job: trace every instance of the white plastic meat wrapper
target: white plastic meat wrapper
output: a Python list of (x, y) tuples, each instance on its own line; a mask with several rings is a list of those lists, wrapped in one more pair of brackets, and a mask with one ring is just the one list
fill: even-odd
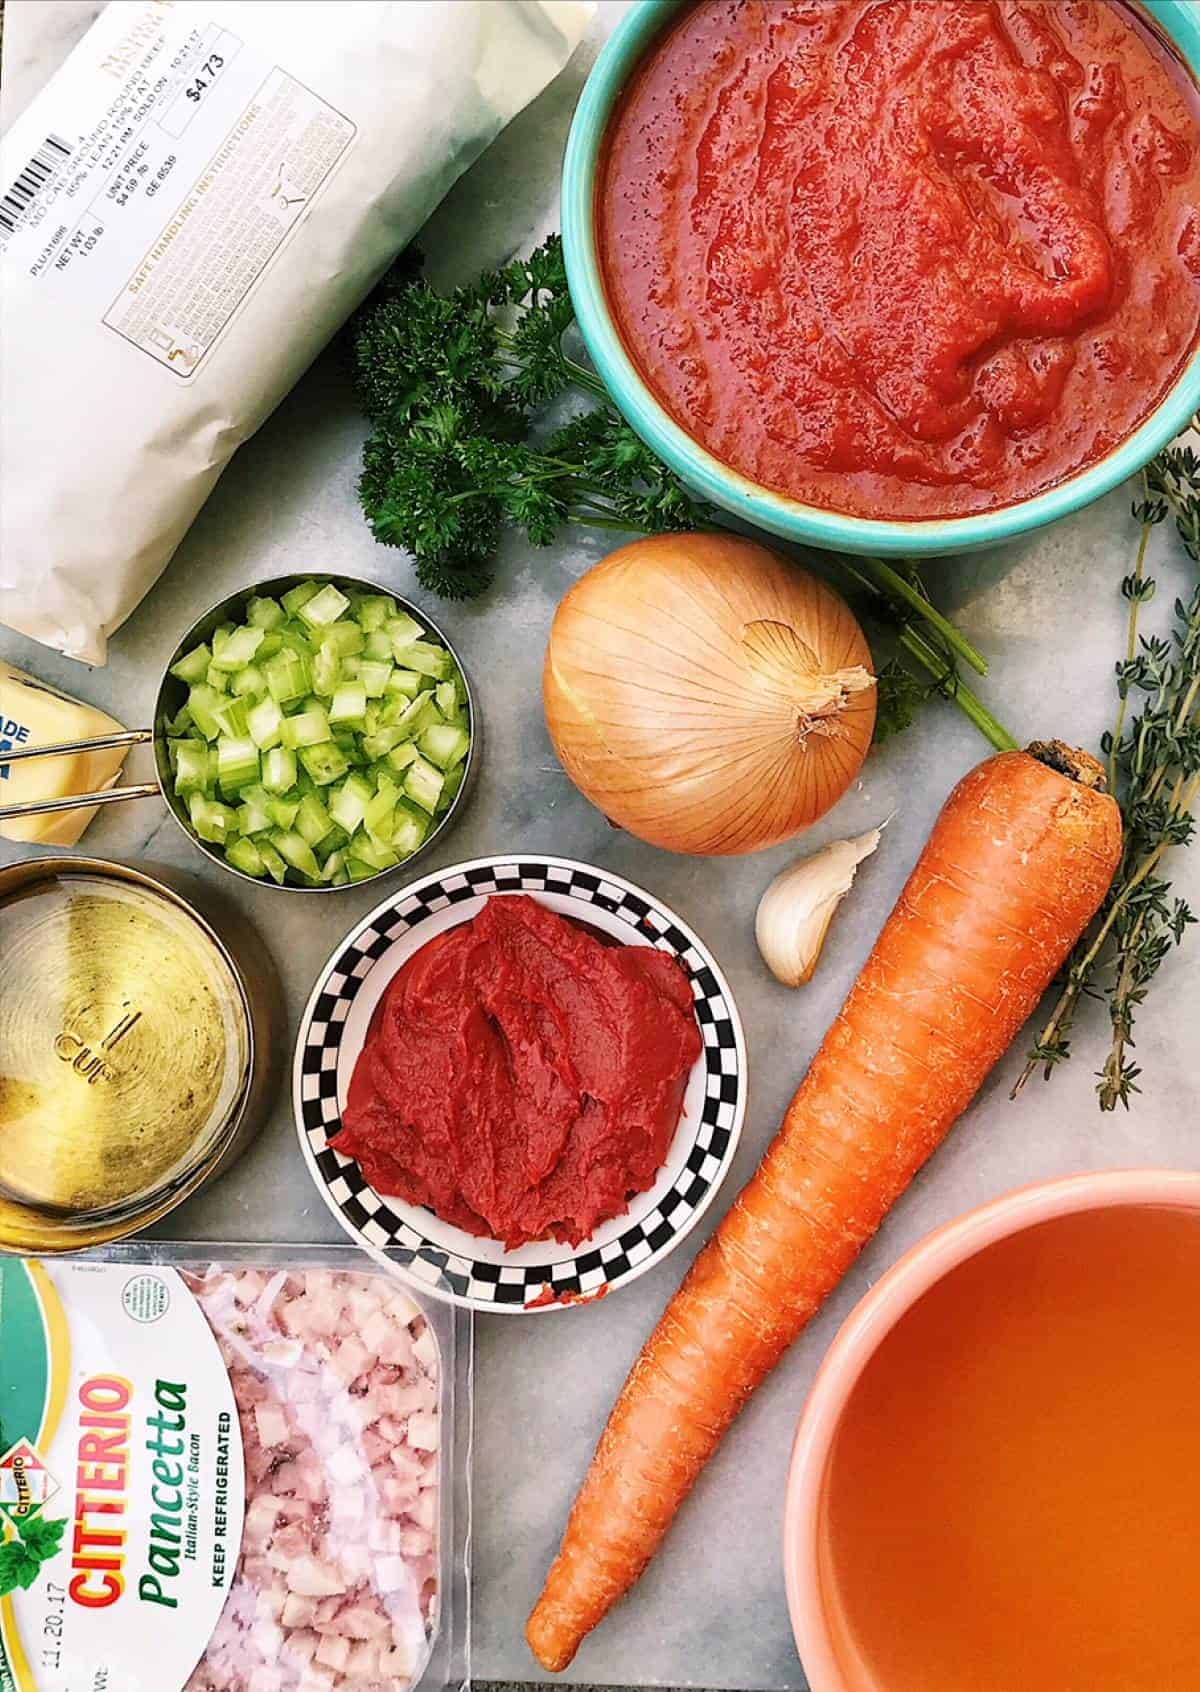
[(157, 579), (236, 447), (257, 429), (464, 170), (566, 63), (592, 11), (586, 0), (113, 0), (56, 76), (13, 125), (0, 146), (0, 282), (4, 337), (0, 384), (0, 621), (89, 664), (105, 662), (107, 641)]

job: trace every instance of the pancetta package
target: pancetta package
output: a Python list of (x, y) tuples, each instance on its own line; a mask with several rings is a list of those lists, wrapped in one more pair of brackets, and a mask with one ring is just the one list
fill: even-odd
[(0, 143), (0, 295), (4, 340), (0, 396), (0, 620), (88, 663), (104, 663), (107, 640), (153, 584), (237, 446), (259, 426), (468, 165), (565, 65), (592, 10), (586, 0), (112, 0), (70, 57)]
[(421, 1302), (353, 1248), (228, 1248), (208, 1262), (197, 1247), (150, 1243), (71, 1260), (0, 1258), (0, 1689), (29, 1692), (447, 1692), (469, 1679), (468, 1545), (471, 1376), (469, 1318), (438, 1302)]

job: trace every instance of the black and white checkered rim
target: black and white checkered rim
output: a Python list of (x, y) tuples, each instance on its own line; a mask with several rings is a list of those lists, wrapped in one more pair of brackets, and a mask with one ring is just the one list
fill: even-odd
[[(319, 1191), (345, 1230), (369, 1253), (423, 1292), (460, 1305), (496, 1313), (535, 1311), (594, 1299), (636, 1278), (663, 1258), (697, 1223), (729, 1170), (746, 1105), (746, 1054), (740, 1019), (722, 972), (697, 936), (664, 905), (620, 876), (571, 860), (520, 855), (479, 859), (430, 874), (392, 893), (341, 942), (321, 973), (302, 1017), (294, 1063), (294, 1107), (301, 1146)], [(676, 1162), (680, 1135), (692, 1135), (686, 1156), (671, 1185), (646, 1209), (651, 1193), (634, 1198), (629, 1216), (603, 1230), (616, 1235), (604, 1244), (574, 1248), (551, 1240), (509, 1255), (490, 1243), (491, 1258), (475, 1254), (482, 1243), (400, 1199), (386, 1199), (372, 1189), (358, 1164), (328, 1145), (340, 1124), (338, 1090), (340, 1048), (352, 1004), (378, 961), (400, 940), (449, 906), (497, 893), (556, 894), (603, 913), (678, 959), (690, 978), (703, 1041), (701, 1110), (682, 1120), (671, 1153)]]

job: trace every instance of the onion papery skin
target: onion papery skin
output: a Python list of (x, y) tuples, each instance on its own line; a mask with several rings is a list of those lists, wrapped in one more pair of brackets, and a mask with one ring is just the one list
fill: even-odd
[(579, 580), (561, 602), (552, 626), (543, 679), (547, 723), (554, 748), (572, 781), (612, 822), (664, 850), (701, 855), (737, 855), (767, 848), (798, 834), (827, 812), (856, 777), (870, 747), (877, 702), (869, 646), (848, 605), (823, 582), (759, 544), (735, 536), (695, 533), (649, 537), (619, 549)]

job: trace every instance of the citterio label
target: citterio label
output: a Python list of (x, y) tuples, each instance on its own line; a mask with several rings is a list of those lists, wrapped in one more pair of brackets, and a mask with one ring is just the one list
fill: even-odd
[(244, 1495), (241, 1438), (232, 1389), (214, 1337), (186, 1286), (172, 1269), (0, 1259), (0, 1692), (180, 1692), (205, 1649), (229, 1591), (241, 1541)]

